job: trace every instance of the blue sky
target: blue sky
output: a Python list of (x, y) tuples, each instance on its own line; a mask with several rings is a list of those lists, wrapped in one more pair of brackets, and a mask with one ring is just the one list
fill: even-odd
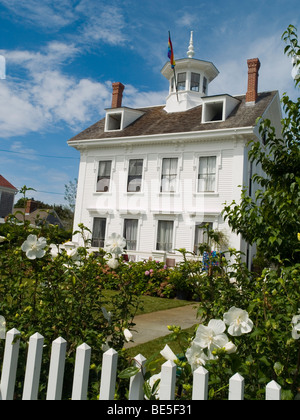
[(195, 58), (212, 61), (221, 73), (210, 85), (209, 94), (245, 94), (247, 86), (247, 58), (259, 57), (261, 64), (259, 80), (259, 91), (279, 90), (280, 94), (286, 92), (293, 98), (297, 98), (291, 75), (291, 61), (283, 55), (284, 44), (280, 37), (289, 24), (294, 24), (299, 30), (299, 0), (184, 0), (110, 0), (0, 0), (0, 53), (6, 59), (6, 79), (0, 79), (0, 173), (19, 189), (23, 185), (37, 189), (31, 196), (50, 204), (66, 204), (64, 197), (65, 184), (78, 176), (79, 152), (67, 146), (67, 140), (104, 116), (104, 109), (111, 105), (111, 82), (121, 81), (125, 86), (123, 105), (135, 107), (164, 104), (169, 84), (159, 72), (167, 60), (168, 29), (170, 30), (176, 59), (186, 57), (191, 29), (194, 31)]

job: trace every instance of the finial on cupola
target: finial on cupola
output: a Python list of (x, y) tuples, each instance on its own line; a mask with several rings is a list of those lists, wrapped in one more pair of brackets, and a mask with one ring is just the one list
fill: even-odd
[(192, 58), (194, 57), (194, 53), (193, 36), (193, 31), (191, 31), (190, 40), (190, 41), (187, 53), (188, 58)]

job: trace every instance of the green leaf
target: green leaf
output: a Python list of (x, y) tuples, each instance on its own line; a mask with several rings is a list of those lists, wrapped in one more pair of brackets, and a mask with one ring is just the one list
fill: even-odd
[(284, 366), (279, 362), (275, 362), (273, 367), (275, 372), (277, 376), (281, 376), (280, 375), (282, 372), (284, 368)]
[(139, 373), (140, 369), (141, 368), (137, 367), (132, 366), (132, 367), (127, 368), (121, 372), (119, 373), (118, 377), (122, 379), (126, 379), (131, 377)]

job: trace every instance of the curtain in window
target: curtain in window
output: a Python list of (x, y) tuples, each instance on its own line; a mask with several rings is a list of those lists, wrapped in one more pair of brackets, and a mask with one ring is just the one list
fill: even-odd
[(143, 164), (143, 160), (141, 159), (133, 159), (129, 161), (128, 180), (127, 191), (130, 192), (137, 192), (141, 190), (142, 174)]
[(157, 243), (157, 250), (159, 250), (168, 251), (168, 252), (172, 251), (173, 243), (173, 221), (158, 221)]
[(210, 157), (200, 157), (199, 162), (198, 185), (198, 192), (211, 192), (215, 191), (216, 173), (216, 158), (217, 157), (214, 156)]
[(163, 158), (162, 169), (161, 191), (162, 192), (175, 192), (176, 190), (177, 173), (178, 159), (176, 158)]
[(138, 220), (136, 219), (125, 219), (124, 222), (124, 233), (123, 235), (126, 240), (126, 246), (127, 250), (136, 250), (137, 246), (137, 240)]
[(95, 247), (103, 248), (104, 246), (105, 237), (106, 225), (106, 219), (104, 218), (94, 218), (93, 224), (92, 239), (92, 246)]
[(100, 192), (104, 192), (109, 191), (110, 182), (111, 170), (111, 161), (100, 161), (99, 164), (98, 176), (97, 181), (97, 191)]

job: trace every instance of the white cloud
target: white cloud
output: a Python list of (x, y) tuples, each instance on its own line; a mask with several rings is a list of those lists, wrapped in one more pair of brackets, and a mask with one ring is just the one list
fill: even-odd
[(77, 48), (61, 43), (53, 42), (48, 45), (43, 53), (27, 51), (5, 51), (4, 54), (11, 69), (17, 68), (26, 72), (26, 78), (21, 79), (14, 77), (14, 70), (10, 71), (8, 78), (0, 83), (0, 137), (8, 137), (26, 134), (30, 132), (36, 132), (45, 130), (52, 124), (64, 123), (77, 130), (80, 125), (96, 119), (110, 101), (110, 88), (105, 84), (86, 79), (77, 79), (62, 72), (61, 67), (63, 63), (78, 53)]
[(53, 31), (72, 23), (76, 18), (73, 12), (72, 7), (74, 2), (71, 0), (62, 0), (58, 1), (50, 0), (0, 0), (0, 3), (16, 15), (15, 16), (22, 19), (22, 23), (27, 22), (32, 25), (34, 25)]

